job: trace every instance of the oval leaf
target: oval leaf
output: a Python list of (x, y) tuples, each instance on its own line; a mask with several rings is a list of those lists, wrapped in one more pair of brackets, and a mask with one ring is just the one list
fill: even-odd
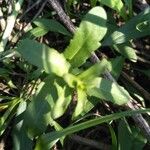
[(113, 83), (112, 81), (101, 78), (96, 78), (94, 79), (93, 80), (93, 87), (92, 89), (90, 85), (88, 89), (87, 88), (87, 92), (90, 96), (94, 96), (97, 97), (101, 99), (107, 100), (119, 105), (121, 105), (127, 103), (131, 98), (127, 91), (122, 87), (118, 85), (116, 84), (118, 83)]
[(17, 50), (23, 57), (25, 59), (30, 63), (40, 68), (45, 70), (48, 73), (54, 73), (59, 76), (63, 76), (64, 74), (68, 73), (68, 71), (70, 67), (69, 63), (66, 60), (63, 55), (64, 54), (61, 54), (55, 50), (51, 48), (50, 48), (44, 44), (39, 43), (33, 40), (27, 39), (23, 40), (19, 43)]
[(38, 18), (40, 19), (36, 19), (33, 23), (39, 27), (43, 28), (49, 31), (56, 32), (66, 35), (71, 36), (71, 35), (67, 30), (65, 27), (55, 20), (51, 19)]
[(71, 64), (75, 67), (81, 66), (91, 54), (94, 51), (98, 48), (99, 48), (101, 44), (98, 42), (103, 38), (106, 33), (107, 30), (106, 25), (106, 18), (107, 18), (105, 10), (101, 7), (96, 7), (89, 11), (89, 12), (82, 21), (73, 38), (71, 41), (70, 45), (67, 47), (64, 53), (65, 57), (69, 60), (70, 60)]

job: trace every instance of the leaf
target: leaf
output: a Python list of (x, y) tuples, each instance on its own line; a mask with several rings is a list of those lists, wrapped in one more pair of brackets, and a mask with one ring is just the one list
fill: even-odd
[(146, 20), (148, 21), (144, 21), (140, 23), (136, 26), (137, 30), (139, 30), (141, 32), (147, 31), (148, 28), (150, 28), (150, 20)]
[(126, 6), (128, 7), (130, 19), (133, 15), (133, 0), (124, 0)]
[(112, 115), (108, 115), (101, 117), (99, 117), (95, 119), (92, 119), (88, 121), (72, 126), (66, 128), (62, 130), (57, 132), (53, 132), (45, 134), (44, 134), (38, 138), (35, 148), (35, 150), (42, 150), (40, 149), (48, 150), (50, 149), (52, 145), (51, 146), (51, 142), (57, 140), (63, 136), (66, 136), (85, 129), (101, 124), (105, 122), (107, 122), (118, 119), (124, 117), (134, 115), (138, 113), (144, 113), (150, 111), (150, 109), (147, 109), (143, 110), (127, 111), (124, 112), (111, 114)]
[(47, 79), (38, 86), (38, 90), (34, 96), (32, 100), (29, 104), (25, 112), (25, 117), (24, 115), (25, 120), (24, 121), (24, 125), (30, 137), (32, 137), (32, 138), (43, 133), (45, 131), (48, 124), (50, 120), (51, 114), (50, 116), (51, 107), (49, 103), (49, 101), (53, 101), (52, 97), (51, 96), (52, 88), (54, 88), (53, 90), (55, 90), (55, 88), (53, 86), (53, 81), (51, 81), (49, 76)]
[(64, 35), (71, 36), (71, 35), (64, 26), (59, 23), (58, 21), (51, 19), (37, 18), (39, 19), (36, 19), (33, 23), (39, 27), (44, 29), (48, 31), (56, 32), (60, 33)]
[(135, 39), (140, 38), (145, 36), (150, 35), (150, 29), (149, 27), (145, 28), (144, 29), (144, 30), (139, 31), (139, 29), (137, 28), (139, 24), (146, 21), (146, 22), (150, 20), (150, 7), (146, 9), (142, 12), (136, 16), (134, 17), (130, 20), (124, 25), (114, 32), (104, 40), (103, 45), (104, 46), (109, 46), (115, 44), (119, 44), (127, 42), (132, 39)]
[[(60, 131), (64, 129), (57, 123), (57, 122), (53, 120), (53, 124), (56, 131)], [(63, 146), (65, 137), (61, 137), (60, 140), (62, 146)], [(56, 141), (57, 141), (57, 140), (56, 139)]]
[(108, 64), (108, 61), (105, 59), (102, 60), (95, 64), (91, 67), (85, 71), (79, 74), (78, 77), (81, 81), (89, 82), (90, 80), (94, 80), (92, 79), (99, 76), (99, 75), (104, 73), (107, 68)]
[(92, 7), (96, 6), (97, 0), (90, 0), (90, 3)]
[(56, 119), (62, 116), (65, 112), (67, 108), (71, 101), (71, 95), (72, 91), (69, 87), (64, 84), (66, 83), (64, 83), (61, 85), (57, 84), (59, 83), (55, 81), (54, 84), (55, 88), (56, 86), (57, 92), (57, 97), (58, 97), (52, 109), (52, 113), (51, 111), (52, 117), (54, 119)]
[(44, 28), (38, 27), (32, 29), (26, 33), (25, 37), (30, 37), (34, 36), (35, 37), (39, 37), (43, 36), (48, 33), (48, 30)]
[(118, 79), (121, 73), (124, 63), (125, 59), (121, 56), (120, 56), (118, 57), (117, 57), (113, 59), (111, 59), (108, 63), (108, 69), (111, 73), (113, 76), (114, 77), (117, 79)]
[(13, 117), (14, 117), (16, 109), (16, 106), (20, 103), (21, 99), (19, 98), (15, 98), (13, 99), (12, 100), (10, 104), (9, 102), (9, 107), (7, 109), (0, 119), (0, 137), (2, 135), (10, 122)]
[(40, 68), (40, 69), (44, 69), (47, 73), (53, 73), (59, 76), (63, 76), (64, 74), (68, 73), (68, 71), (70, 67), (69, 63), (66, 60), (63, 55), (64, 54), (61, 54), (55, 50), (51, 48), (50, 48), (44, 44), (39, 43), (33, 40), (27, 39), (25, 39), (20, 42), (16, 50), (22, 55), (24, 59), (25, 59), (30, 63)]
[(76, 76), (72, 74), (69, 74), (69, 73), (65, 75), (64, 78), (65, 82), (69, 85), (69, 87), (74, 88), (78, 87), (76, 86), (83, 88), (84, 88), (84, 83)]
[(112, 150), (117, 150), (117, 138), (114, 130), (112, 126), (110, 125), (109, 124), (109, 129), (111, 134), (112, 146)]
[(12, 135), (13, 137), (13, 149), (16, 150), (24, 150), (29, 149), (27, 150), (32, 150), (33, 144), (31, 139), (29, 139), (28, 135), (27, 137), (26, 129), (23, 125), (24, 118), (23, 114), (26, 109), (27, 105), (28, 104), (24, 101), (22, 101), (19, 105), (19, 107), (18, 107), (14, 123), (15, 125), (13, 129)]
[(127, 123), (128, 122), (126, 122), (122, 120), (123, 121), (120, 121), (118, 128), (118, 133), (119, 149), (122, 150), (127, 150), (125, 149), (132, 150), (143, 150), (143, 148), (147, 141), (146, 138), (143, 137), (138, 128), (132, 127), (131, 129), (129, 126)]
[(127, 17), (125, 7), (122, 1), (123, 0), (99, 0), (100, 3), (109, 7), (117, 11), (120, 15), (121, 16), (126, 20), (127, 20)]
[(79, 28), (77, 29), (73, 38), (70, 43), (70, 44), (65, 50), (64, 54), (65, 56), (70, 62), (74, 67), (78, 67), (82, 65), (91, 54), (94, 51), (98, 48), (99, 48), (101, 44), (98, 42), (103, 38), (106, 33), (107, 30), (106, 25), (106, 18), (107, 18), (105, 10), (101, 7), (95, 7), (88, 12), (85, 17), (80, 24)]
[(135, 52), (135, 49), (134, 49), (126, 44), (123, 44), (119, 45), (115, 45), (113, 46), (115, 50), (122, 54), (122, 56), (123, 56), (133, 62), (137, 62), (137, 56)]
[(0, 77), (8, 76), (9, 72), (10, 74), (9, 70), (8, 70), (4, 68), (0, 68)]
[(87, 100), (88, 102), (86, 91), (82, 90), (84, 89), (78, 88), (77, 89), (77, 104), (74, 112), (72, 116), (73, 121), (75, 119), (84, 112), (86, 106)]
[(131, 98), (127, 91), (122, 87), (120, 86), (116, 83), (112, 82), (112, 81), (101, 78), (95, 78), (94, 80), (93, 78), (93, 83), (91, 83), (91, 86), (87, 87), (87, 92), (89, 96), (93, 96), (98, 97), (98, 98), (107, 100), (119, 105), (121, 105), (127, 103)]

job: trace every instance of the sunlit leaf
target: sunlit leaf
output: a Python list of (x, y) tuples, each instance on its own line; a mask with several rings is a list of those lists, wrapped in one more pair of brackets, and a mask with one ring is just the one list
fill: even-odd
[(80, 24), (79, 28), (77, 29), (73, 38), (70, 43), (70, 44), (66, 49), (64, 53), (65, 57), (69, 60), (74, 67), (77, 67), (82, 65), (91, 54), (94, 51), (98, 48), (99, 48), (101, 44), (98, 42), (103, 38), (106, 33), (107, 29), (106, 24), (106, 20), (107, 18), (105, 10), (101, 7), (95, 7), (89, 11)]
[(77, 105), (73, 114), (72, 118), (74, 119), (78, 117), (78, 116), (82, 114), (82, 111), (83, 113), (86, 106), (87, 101), (88, 101), (86, 92), (82, 89), (81, 88), (77, 88)]
[(26, 33), (25, 37), (30, 37), (34, 36), (35, 37), (39, 37), (43, 36), (48, 33), (48, 30), (44, 28), (38, 27), (31, 29), (30, 31)]
[(91, 67), (85, 71), (84, 71), (77, 76), (81, 79), (81, 80), (87, 82), (85, 81), (89, 82), (90, 80), (94, 80), (92, 79), (99, 76), (99, 75), (104, 73), (107, 68), (108, 64), (107, 60), (105, 59), (102, 60), (95, 64)]
[(25, 39), (20, 42), (16, 50), (29, 62), (34, 65), (40, 68), (45, 70), (48, 73), (54, 73), (59, 76), (63, 76), (64, 74), (68, 73), (68, 71), (70, 67), (69, 63), (66, 60), (63, 55), (64, 54), (61, 54), (55, 50), (51, 48), (50, 48), (44, 44), (39, 43), (33, 40), (27, 39)]
[(67, 108), (71, 101), (71, 95), (72, 91), (69, 87), (64, 84), (60, 85), (56, 82), (54, 82), (54, 84), (57, 90), (57, 93), (58, 97), (52, 109), (52, 118), (56, 119), (57, 118), (61, 117), (65, 112)]
[(135, 49), (131, 47), (126, 44), (122, 44), (120, 45), (115, 45), (113, 46), (115, 50), (122, 54), (122, 56), (123, 56), (128, 59), (132, 61), (132, 62), (136, 62), (137, 60), (137, 56), (135, 52)]
[(99, 0), (100, 3), (109, 7), (117, 11), (120, 15), (121, 16), (126, 20), (127, 18), (125, 7), (122, 1), (123, 0)]
[[(112, 81), (101, 78), (97, 78), (93, 79), (93, 84), (91, 84), (91, 86), (90, 85), (88, 89), (87, 87), (87, 93), (91, 96), (95, 96), (101, 99), (107, 100), (119, 105), (121, 105), (127, 103), (131, 98), (127, 91), (122, 87), (117, 84), (118, 83), (113, 83)], [(93, 85), (93, 88), (90, 88), (92, 87)]]

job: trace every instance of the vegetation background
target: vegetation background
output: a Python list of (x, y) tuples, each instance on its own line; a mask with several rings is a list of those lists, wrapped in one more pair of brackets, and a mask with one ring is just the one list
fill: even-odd
[(0, 103), (0, 150), (47, 150), (51, 149), (56, 150), (62, 149), (69, 150), (79, 150), (83, 149), (88, 150), (98, 149), (107, 150), (111, 149), (116, 150), (135, 150), (150, 149), (150, 120), (149, 116), (150, 96), (150, 13), (150, 0), (43, 0), (2, 0), (0, 3)]

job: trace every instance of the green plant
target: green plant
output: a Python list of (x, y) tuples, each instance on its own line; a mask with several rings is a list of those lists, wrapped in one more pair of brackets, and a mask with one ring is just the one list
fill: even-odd
[[(64, 145), (64, 139), (69, 135), (94, 126), (104, 123), (108, 123), (114, 120), (140, 113), (145, 113), (150, 111), (150, 109), (120, 112), (93, 119), (76, 124), (73, 123), (87, 115), (97, 104), (105, 102), (115, 105), (125, 105), (132, 100), (132, 92), (123, 87), (116, 82), (103, 78), (106, 72), (110, 72), (117, 81), (123, 69), (126, 58), (133, 63), (137, 62), (138, 58), (132, 45), (132, 40), (149, 35), (149, 31), (150, 9), (148, 8), (134, 17), (133, 15), (132, 2), (130, 1), (94, 0), (90, 0), (90, 4), (93, 8), (84, 16), (73, 36), (63, 25), (53, 19), (39, 18), (33, 21), (33, 25), (19, 40), (16, 44), (14, 49), (4, 50), (7, 42), (3, 45), (1, 47), (0, 59), (4, 66), (3, 68), (0, 68), (0, 77), (5, 79), (10, 90), (15, 91), (18, 87), (11, 78), (11, 74), (14, 69), (17, 66), (26, 73), (24, 85), (17, 96), (8, 96), (0, 95), (0, 98), (5, 101), (0, 104), (0, 111), (4, 111), (0, 119), (0, 135), (3, 135), (13, 119), (12, 133), (14, 146), (14, 149), (22, 150), (27, 149), (32, 150), (34, 146), (36, 150), (47, 150), (53, 147), (59, 139), (61, 144)], [(138, 140), (136, 144), (130, 143), (129, 148), (139, 145), (141, 150), (148, 140), (144, 137), (143, 137), (137, 127), (130, 126), (125, 119), (119, 122), (118, 133), (118, 139), (110, 124), (109, 127), (112, 139), (112, 145), (113, 149), (124, 149), (124, 138), (121, 134), (125, 129), (127, 137), (134, 141)], [(49, 32), (56, 34), (56, 36), (61, 33), (66, 39), (64, 40), (71, 42), (64, 49), (62, 53), (55, 49), (50, 47), (46, 44), (40, 42), (35, 39), (45, 36)], [(93, 52), (105, 46), (109, 46), (116, 57), (110, 59), (103, 58), (92, 65), (88, 60)], [(126, 24), (119, 28), (108, 16), (107, 18), (107, 13), (103, 7), (97, 6), (97, 3), (108, 7), (116, 11)], [(59, 121), (60, 117), (63, 117), (71, 105), (74, 105), (70, 115), (71, 117), (71, 122), (67, 128), (63, 128), (63, 125)], [(68, 9), (70, 12), (71, 6), (83, 2), (71, 0), (67, 2)], [(11, 64), (12, 56), (15, 56), (15, 60), (19, 60), (18, 64), (14, 61), (16, 66)], [(125, 4), (129, 10), (129, 14), (126, 13)], [(148, 71), (142, 70), (138, 71), (148, 74)], [(49, 130), (50, 128), (55, 128), (51, 133)], [(3, 36), (2, 38), (2, 44), (4, 41)], [(16, 13), (14, 17), (18, 17)]]

